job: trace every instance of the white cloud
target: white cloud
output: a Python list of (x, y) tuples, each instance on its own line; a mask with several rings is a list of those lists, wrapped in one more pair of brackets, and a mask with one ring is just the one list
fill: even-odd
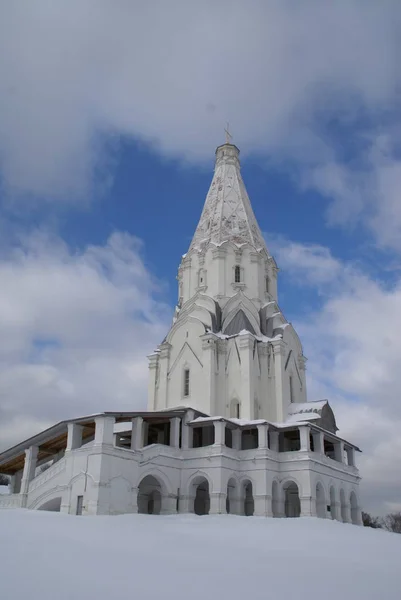
[(362, 271), (333, 257), (327, 248), (311, 246), (276, 240), (273, 248), (278, 262), (292, 278), (292, 283), (311, 286), (319, 291), (323, 300), (322, 308), (311, 310), (303, 321), (295, 324), (308, 358), (308, 394), (310, 399), (329, 398), (335, 410), (341, 435), (359, 445), (363, 451), (360, 461), (364, 508), (383, 513), (390, 510), (399, 500), (401, 493), (401, 482), (398, 476), (401, 445), (401, 404), (399, 400), (401, 385), (401, 371), (399, 367), (401, 352), (401, 279), (390, 288), (372, 279)]
[(155, 144), (161, 152), (191, 160), (210, 158), (213, 147), (222, 140), (224, 122), (231, 121), (236, 141), (245, 151), (271, 152), (276, 159), (289, 159), (324, 166), (335, 161), (332, 145), (321, 126), (334, 116), (353, 122), (363, 115), (376, 114), (394, 103), (401, 78), (399, 64), (401, 6), (395, 1), (339, 0), (333, 4), (304, 0), (301, 6), (289, 0), (253, 1), (227, 0), (196, 2), (181, 0), (144, 2), (104, 0), (37, 1), (17, 0), (11, 3), (3, 2), (0, 29), (0, 76), (3, 106), (0, 115), (0, 157), (4, 184), (9, 191), (30, 193), (51, 198), (75, 199), (87, 197), (101, 145), (97, 133), (106, 131), (131, 135)]
[(159, 289), (142, 262), (139, 241), (127, 235), (115, 232), (104, 246), (89, 246), (79, 253), (68, 247), (59, 239), (37, 234), (24, 239), (22, 246), (0, 256), (0, 417), (0, 444), (3, 448), (63, 418), (111, 409), (132, 410), (146, 407), (147, 369), (146, 353), (152, 351), (165, 335), (170, 310), (155, 299)]

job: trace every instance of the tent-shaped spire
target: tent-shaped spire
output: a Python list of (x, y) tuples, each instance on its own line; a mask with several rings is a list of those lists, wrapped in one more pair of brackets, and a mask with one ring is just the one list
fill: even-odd
[(254, 214), (240, 173), (239, 150), (236, 146), (230, 143), (226, 143), (217, 148), (215, 168), (213, 179), (207, 195), (203, 210), (189, 250), (200, 249), (205, 245), (211, 243), (218, 245), (226, 241), (230, 241), (239, 245), (248, 243), (257, 250), (265, 247), (265, 243)]

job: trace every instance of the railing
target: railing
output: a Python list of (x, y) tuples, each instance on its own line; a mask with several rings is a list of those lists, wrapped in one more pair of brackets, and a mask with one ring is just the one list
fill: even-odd
[(30, 483), (29, 488), (29, 494), (35, 490), (64, 470), (66, 466), (66, 460), (64, 456), (63, 458), (56, 462), (43, 472), (35, 477)]
[(0, 495), (0, 509), (7, 508), (20, 508), (21, 506), (22, 500), (22, 496), (18, 494), (6, 494), (4, 495)]

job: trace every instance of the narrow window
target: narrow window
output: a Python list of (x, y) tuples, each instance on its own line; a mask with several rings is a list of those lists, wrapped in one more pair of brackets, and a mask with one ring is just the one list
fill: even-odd
[(236, 265), (235, 268), (235, 283), (240, 283), (241, 281), (241, 269), (239, 265)]
[(240, 417), (240, 405), (238, 401), (236, 404), (236, 418), (239, 419)]
[(294, 402), (293, 391), (293, 378), (290, 374), (289, 378), (290, 396), (290, 402), (292, 403)]
[(82, 515), (83, 505), (83, 496), (81, 495), (79, 496), (77, 496), (77, 502), (76, 511), (76, 515)]
[(268, 293), (270, 293), (270, 288), (269, 290), (270, 286), (269, 278), (267, 275), (265, 278), (265, 291)]
[(188, 397), (190, 393), (190, 373), (189, 369), (185, 369), (184, 372), (184, 397)]

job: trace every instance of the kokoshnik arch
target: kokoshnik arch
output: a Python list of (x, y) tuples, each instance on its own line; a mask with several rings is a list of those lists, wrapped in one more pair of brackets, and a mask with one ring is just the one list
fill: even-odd
[(164, 340), (149, 358), (148, 410), (144, 412), (104, 413), (62, 422), (0, 454), (0, 472), (11, 476), (10, 494), (0, 498), (0, 507), (25, 507), (29, 509), (58, 510), (72, 514), (173, 513), (219, 514), (223, 513), (280, 517), (315, 516), (361, 524), (359, 501), (359, 475), (355, 462), (356, 446), (338, 436), (334, 414), (327, 400), (307, 402), (305, 360), (299, 337), (280, 309), (278, 302), (277, 265), (267, 248), (254, 214), (240, 172), (239, 149), (229, 141), (216, 149), (215, 171), (199, 222), (188, 251), (182, 258), (178, 273), (178, 301), (171, 327)]

